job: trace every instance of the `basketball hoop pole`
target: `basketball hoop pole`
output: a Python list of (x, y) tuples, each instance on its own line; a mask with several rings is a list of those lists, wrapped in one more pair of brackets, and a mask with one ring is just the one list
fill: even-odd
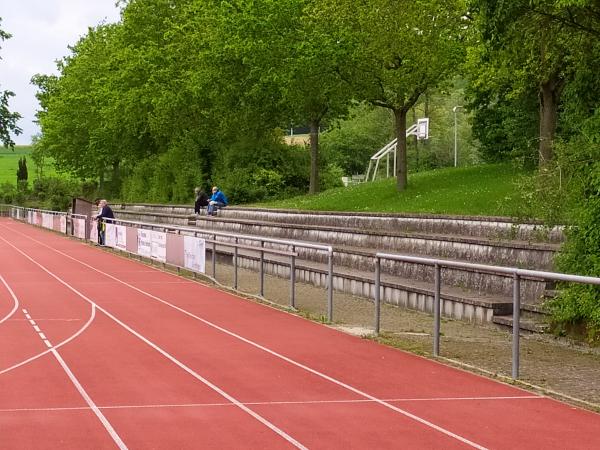
[(463, 106), (458, 106), (458, 105), (453, 107), (454, 119), (454, 167), (457, 167), (458, 159), (458, 148), (457, 141), (458, 143), (457, 130), (457, 111), (459, 108), (463, 108)]

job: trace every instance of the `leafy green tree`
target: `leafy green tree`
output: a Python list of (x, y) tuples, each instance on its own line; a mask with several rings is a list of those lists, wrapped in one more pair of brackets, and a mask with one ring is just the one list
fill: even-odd
[(348, 43), (353, 49), (352, 63), (338, 69), (344, 78), (355, 87), (358, 97), (375, 105), (391, 110), (394, 116), (395, 133), (397, 140), (397, 188), (402, 191), (407, 185), (407, 153), (406, 130), (407, 114), (423, 94), (451, 77), (456, 71), (463, 59), (464, 53), (463, 39), (466, 25), (463, 17), (465, 9), (462, 1), (416, 1), (403, 3), (400, 9), (397, 0), (376, 0), (358, 3), (348, 0), (323, 0), (322, 18), (333, 23), (340, 42)]
[[(17, 125), (18, 120), (21, 118), (20, 114), (10, 111), (8, 103), (10, 98), (14, 96), (14, 92), (6, 90), (4, 91), (0, 90), (0, 140), (5, 147), (14, 147), (14, 142), (11, 137), (11, 132), (18, 136), (23, 131)], [(10, 38), (12, 36), (0, 28), (0, 42)], [(0, 16), (0, 24), (2, 20)]]

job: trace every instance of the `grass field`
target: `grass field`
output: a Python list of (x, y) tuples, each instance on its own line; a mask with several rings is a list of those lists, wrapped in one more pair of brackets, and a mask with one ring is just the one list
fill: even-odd
[(507, 199), (515, 196), (516, 190), (515, 184), (524, 173), (507, 164), (494, 164), (460, 168), (446, 168), (409, 175), (408, 188), (403, 192), (396, 191), (396, 179), (388, 179), (329, 190), (314, 196), (305, 196), (265, 203), (255, 206), (310, 210), (339, 211), (402, 212), (436, 213), (441, 214), (511, 216), (514, 212)]
[[(7, 182), (12, 184), (16, 184), (16, 174), (18, 166), (18, 161), (21, 157), (25, 157), (27, 161), (28, 174), (28, 178), (30, 182), (36, 178), (36, 166), (30, 156), (32, 150), (32, 146), (15, 146), (14, 151), (8, 148), (0, 147), (0, 184)], [(54, 175), (57, 174), (51, 161), (47, 160), (44, 169), (44, 175)]]

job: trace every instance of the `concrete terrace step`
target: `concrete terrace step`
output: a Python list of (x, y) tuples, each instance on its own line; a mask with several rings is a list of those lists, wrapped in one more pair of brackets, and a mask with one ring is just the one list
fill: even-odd
[[(380, 232), (375, 230), (345, 227), (299, 225), (267, 221), (263, 222), (252, 220), (230, 219), (220, 216), (216, 217), (200, 216), (195, 218), (196, 226), (205, 229), (246, 234), (270, 236), (276, 238), (325, 243), (329, 245), (342, 245), (366, 248), (378, 251), (401, 252), (411, 254), (470, 261), (484, 264), (501, 265), (541, 270), (551, 270), (553, 256), (560, 246), (556, 244), (538, 243), (530, 243), (519, 241), (499, 241), (491, 239), (433, 234), (425, 234), (394, 232)], [(182, 225), (194, 224), (194, 219), (187, 215), (147, 212), (136, 210), (117, 210), (117, 216), (126, 220), (135, 220)]]
[[(194, 216), (189, 206), (167, 205), (114, 205), (117, 218), (197, 227), (207, 234), (212, 230), (332, 245), (334, 249), (334, 285), (336, 290), (374, 299), (374, 256), (377, 251), (444, 258), (497, 265), (514, 266), (542, 270), (551, 270), (553, 256), (559, 245), (554, 243), (501, 239), (497, 237), (481, 237), (477, 231), (456, 235), (434, 233), (422, 226), (418, 231), (407, 231), (410, 227), (382, 225), (404, 217), (382, 215), (369, 227), (369, 216), (353, 214), (290, 213), (255, 211), (249, 209), (227, 208), (219, 212), (218, 217)], [(474, 321), (491, 321), (493, 316), (510, 314), (512, 310), (512, 279), (501, 274), (485, 274), (467, 270), (443, 269), (443, 315)], [(390, 261), (382, 261), (382, 297), (385, 302), (431, 312), (433, 303), (433, 267)], [(327, 281), (326, 254), (308, 249), (298, 249), (297, 275), (301, 280), (324, 287)], [(543, 280), (523, 279), (521, 285), (523, 301), (538, 302), (547, 288)], [(285, 277), (289, 276), (289, 263), (268, 255), (267, 272)], [(258, 271), (258, 252), (240, 252), (240, 265)], [(232, 248), (217, 249), (219, 255), (231, 259)], [(476, 221), (470, 219), (455, 228), (468, 230)], [(436, 218), (424, 218), (433, 223)], [(492, 221), (478, 220), (488, 225)]]
[[(293, 224), (300, 225), (339, 226), (342, 222), (346, 227), (395, 232), (419, 232), (429, 234), (456, 235), (487, 238), (497, 240), (519, 240), (527, 242), (542, 242), (561, 243), (564, 239), (562, 226), (548, 229), (538, 222), (522, 223), (515, 223), (510, 218), (502, 217), (453, 216), (445, 215), (382, 213), (338, 212), (325, 212), (236, 207), (228, 207), (219, 212), (222, 217)], [(115, 208), (122, 209), (171, 214), (193, 214), (193, 208), (188, 205), (118, 204)]]
[[(512, 302), (511, 298), (475, 293), (463, 289), (443, 284), (441, 290), (441, 311), (444, 316), (475, 322), (490, 322), (494, 315), (504, 315), (512, 313)], [(429, 283), (387, 274), (381, 274), (381, 298), (383, 302), (403, 307), (429, 312), (433, 311), (434, 294), (433, 283)], [(375, 297), (374, 274), (345, 267), (334, 267), (333, 290), (371, 299)], [(328, 269), (326, 264), (301, 260), (296, 262), (296, 279), (325, 289), (328, 282)], [(284, 257), (265, 255), (263, 265), (265, 273), (289, 278), (289, 259)], [(260, 263), (259, 253), (245, 249), (238, 252), (238, 266), (258, 272)], [(221, 262), (225, 259), (228, 264), (233, 264), (233, 253), (230, 248), (217, 245), (216, 252)], [(212, 248), (208, 247), (208, 252), (212, 252)]]

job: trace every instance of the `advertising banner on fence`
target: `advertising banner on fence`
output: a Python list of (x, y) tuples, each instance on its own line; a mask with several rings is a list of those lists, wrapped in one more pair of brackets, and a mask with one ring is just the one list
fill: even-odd
[(41, 226), (48, 229), (53, 229), (54, 227), (54, 217), (52, 214), (46, 213), (41, 213), (42, 221)]
[(110, 223), (106, 223), (105, 226), (105, 241), (104, 243), (105, 245), (113, 248), (116, 247), (116, 227), (115, 225)]
[(137, 253), (141, 256), (150, 258), (152, 255), (152, 239), (150, 230), (138, 229), (137, 232), (137, 238), (138, 242), (137, 249)]
[(185, 267), (196, 272), (205, 273), (205, 240), (200, 238), (189, 236), (184, 236), (184, 263)]
[(29, 224), (33, 224), (34, 222), (34, 215), (33, 211), (29, 210), (28, 212), (27, 210), (27, 221)]
[(127, 250), (126, 241), (126, 227), (121, 225), (115, 225), (116, 233), (116, 248), (125, 251)]
[(73, 223), (73, 235), (78, 238), (81, 239), (85, 239), (86, 233), (85, 224), (86, 226), (86, 220), (81, 218), (74, 218), (72, 219)]
[(63, 232), (61, 233), (66, 233), (67, 221), (66, 216), (64, 215), (60, 215), (59, 218), (59, 225), (60, 229), (57, 231)]
[(97, 221), (94, 220), (90, 222), (90, 241), (95, 242), (93, 243), (98, 243), (98, 234)]
[(152, 243), (152, 249), (151, 258), (161, 262), (166, 262), (166, 233), (164, 232), (151, 231)]

